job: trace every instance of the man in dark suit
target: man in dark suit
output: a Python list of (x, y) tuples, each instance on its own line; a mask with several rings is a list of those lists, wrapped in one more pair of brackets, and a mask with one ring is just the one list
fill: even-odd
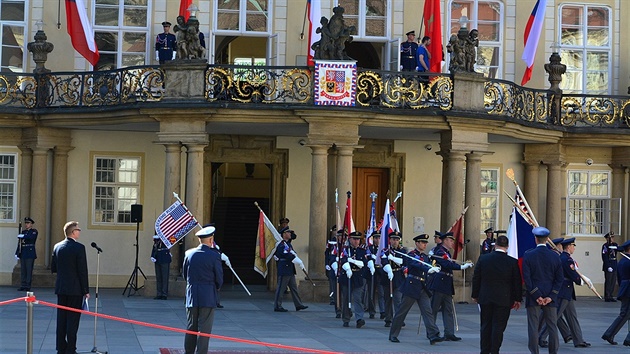
[[(59, 305), (82, 310), (83, 298), (89, 299), (89, 291), (88, 274), (86, 254), (84, 245), (78, 242), (81, 230), (76, 221), (69, 221), (64, 226), (65, 239), (54, 246), (51, 264), (51, 273), (57, 273), (55, 288)], [(81, 314), (72, 311), (57, 309), (56, 348), (58, 354), (71, 354), (76, 352), (77, 333)]]
[[(617, 317), (605, 332), (601, 338), (613, 345), (618, 344), (614, 340), (614, 336), (618, 333), (623, 326), (630, 318), (630, 260), (626, 257), (630, 257), (630, 239), (620, 246), (622, 255), (617, 268), (617, 281), (619, 285), (618, 295), (617, 299), (621, 301), (620, 313)], [(630, 346), (630, 333), (629, 331), (623, 343), (624, 346)]]
[(560, 259), (557, 254), (547, 248), (546, 244), (550, 231), (543, 227), (535, 227), (532, 232), (536, 238), (536, 247), (527, 251), (523, 258), (523, 278), (526, 288), (526, 302), (528, 325), (528, 348), (532, 354), (538, 354), (539, 324), (541, 313), (549, 331), (549, 344), (548, 349), (550, 354), (557, 354), (559, 345), (558, 338), (557, 318), (558, 296), (564, 278)]
[(299, 295), (295, 276), (296, 272), (295, 267), (296, 263), (301, 269), (305, 269), (303, 262), (297, 255), (293, 249), (291, 242), (293, 231), (287, 226), (280, 231), (281, 235), (283, 239), (276, 248), (274, 255), (277, 260), (277, 276), (278, 278), (274, 304), (274, 311), (279, 312), (287, 312), (288, 310), (282, 307), (282, 296), (288, 285), (297, 312), (309, 307), (304, 305)]
[[(186, 251), (183, 264), (183, 276), (186, 280), (186, 302), (185, 300), (187, 323), (187, 330), (202, 333), (211, 333), (214, 317), (214, 312), (218, 302), (218, 291), (223, 283), (223, 274), (220, 253), (213, 249), (215, 226), (206, 226), (196, 233), (200, 243), (198, 247)], [(186, 333), (184, 343), (186, 354), (206, 354), (208, 350), (209, 337), (198, 336)]]
[(517, 260), (507, 255), (508, 243), (508, 238), (502, 235), (497, 237), (494, 246), (495, 250), (490, 253), (481, 256), (474, 271), (471, 298), (480, 305), (480, 345), (482, 354), (498, 354), (501, 346), (504, 332), (508, 322), (511, 307), (518, 310), (522, 299), (522, 280)]

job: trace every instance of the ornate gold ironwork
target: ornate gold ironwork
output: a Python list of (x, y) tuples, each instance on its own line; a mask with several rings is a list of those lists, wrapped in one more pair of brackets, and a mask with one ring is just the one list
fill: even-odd
[(562, 117), (560, 124), (564, 126), (582, 126), (613, 127), (630, 126), (630, 99), (623, 96), (610, 96), (604, 97), (600, 96), (572, 95), (563, 95), (560, 106)]
[(391, 108), (409, 108), (416, 109), (432, 107), (436, 107), (442, 110), (450, 110), (452, 106), (453, 81), (449, 76), (422, 76), (415, 73), (411, 74), (406, 73), (390, 72), (363, 71), (358, 73), (356, 101), (359, 106), (376, 106), (380, 105)]
[(528, 89), (517, 85), (511, 82), (500, 80), (490, 80), (485, 83), (484, 104), (488, 113), (494, 115), (501, 115), (510, 117), (514, 119), (530, 122), (546, 123), (550, 123), (550, 92), (543, 90)]
[(16, 75), (8, 76), (10, 75), (0, 75), (0, 106), (8, 106), (30, 108), (35, 108), (37, 100), (36, 96), (37, 84), (35, 77), (31, 75), (20, 76)]

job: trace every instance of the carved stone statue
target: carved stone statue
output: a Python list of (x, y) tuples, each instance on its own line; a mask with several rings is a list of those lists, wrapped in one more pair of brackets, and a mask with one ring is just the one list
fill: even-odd
[(468, 72), (475, 73), (474, 67), (476, 62), (476, 49), (479, 45), (478, 30), (474, 29), (468, 33), (465, 28), (461, 28), (456, 35), (452, 35), (447, 46), (447, 50), (451, 55), (449, 66), (449, 70), (451, 73), (460, 72)]
[(313, 44), (311, 47), (314, 51), (314, 59), (337, 60), (354, 60), (345, 53), (345, 44), (351, 42), (353, 38), (350, 34), (356, 31), (355, 26), (346, 26), (343, 18), (344, 8), (338, 6), (333, 8), (333, 15), (329, 21), (326, 17), (322, 17), (320, 21), (321, 26), (316, 29), (317, 33), (321, 34), (321, 39)]
[(184, 16), (177, 16), (177, 25), (174, 26), (174, 31), (176, 35), (177, 47), (177, 59), (183, 60), (200, 59), (205, 58), (205, 48), (201, 46), (199, 31), (199, 21), (192, 15), (186, 23)]

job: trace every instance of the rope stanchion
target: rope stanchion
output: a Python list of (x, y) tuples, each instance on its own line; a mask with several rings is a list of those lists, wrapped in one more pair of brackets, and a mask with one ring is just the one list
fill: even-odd
[(28, 296), (0, 302), (0, 306), (19, 302), (23, 301), (59, 309), (76, 312), (87, 315), (136, 325), (186, 334), (201, 336), (228, 341), (276, 348), (302, 352), (331, 354), (336, 352), (332, 351), (320, 350), (272, 343), (250, 340), (192, 331), (144, 322), (98, 313), (78, 309), (60, 305), (41, 300), (37, 300), (35, 296)]

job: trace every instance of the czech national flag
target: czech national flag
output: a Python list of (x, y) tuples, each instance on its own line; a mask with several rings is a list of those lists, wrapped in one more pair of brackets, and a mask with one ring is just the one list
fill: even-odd
[(88, 17), (85, 5), (83, 0), (66, 0), (66, 9), (67, 31), (70, 36), (73, 47), (78, 52), (94, 66), (98, 63), (100, 57), (97, 46), (94, 39), (94, 32), (88, 20)]
[(527, 66), (527, 68), (522, 78), (521, 85), (524, 85), (531, 79), (534, 61), (539, 41), (543, 26), (545, 16), (545, 12), (547, 4), (547, 0), (537, 0), (526, 26), (524, 34), (524, 49), (522, 57)]

